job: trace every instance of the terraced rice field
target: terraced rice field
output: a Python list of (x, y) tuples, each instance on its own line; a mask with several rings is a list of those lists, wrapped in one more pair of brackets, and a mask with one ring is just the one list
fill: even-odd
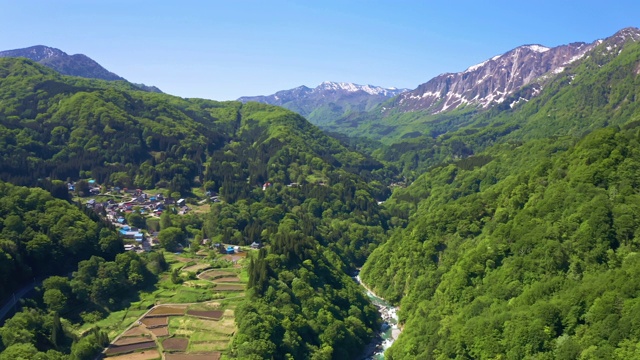
[(220, 352), (212, 352), (205, 354), (166, 354), (166, 360), (218, 360), (222, 357)]
[(150, 333), (143, 327), (139, 326), (135, 326), (127, 331), (121, 336), (124, 337), (133, 337), (145, 335), (147, 335)]
[(122, 337), (115, 342), (112, 344), (116, 346), (121, 346), (140, 343), (143, 343), (154, 340), (149, 337), (140, 336), (138, 337)]
[(189, 344), (189, 339), (185, 338), (167, 338), (169, 339), (165, 339), (162, 343), (163, 348), (167, 351), (178, 351), (182, 352), (186, 351), (187, 348)]
[(106, 359), (110, 360), (151, 360), (160, 359), (161, 356), (158, 350), (144, 350), (146, 351), (137, 352), (129, 354), (113, 356)]
[(236, 276), (238, 275), (234, 272), (217, 270), (210, 270), (204, 272), (200, 274), (200, 278), (207, 280), (214, 280), (218, 278), (232, 276)]
[(167, 316), (163, 316), (161, 317), (146, 317), (141, 320), (142, 323), (149, 328), (153, 328), (162, 326), (166, 326), (168, 323), (168, 318)]
[(166, 326), (162, 326), (164, 327), (159, 327), (148, 330), (154, 335), (157, 337), (161, 337), (168, 336), (169, 334), (168, 327)]
[(184, 315), (186, 310), (186, 306), (158, 306), (149, 312), (145, 318), (149, 317), (166, 316), (179, 316)]
[(217, 283), (232, 282), (240, 282), (240, 280), (238, 276), (224, 276), (226, 277), (222, 277), (215, 279), (216, 284)]
[(227, 283), (223, 284), (216, 284), (215, 288), (213, 289), (216, 291), (241, 291), (245, 290), (245, 285), (243, 284), (238, 284)]
[(181, 270), (184, 272), (197, 272), (200, 270), (206, 269), (212, 266), (208, 264), (196, 264), (198, 265), (194, 265), (186, 267)]
[(215, 310), (207, 311), (191, 310), (187, 310), (187, 315), (212, 319), (218, 320), (219, 319), (223, 316), (224, 312), (225, 311)]
[(156, 348), (156, 344), (154, 340), (149, 340), (149, 341), (132, 344), (124, 345), (120, 346), (110, 345), (106, 351), (106, 355), (116, 354), (120, 354), (125, 353), (132, 352), (137, 350), (150, 349)]

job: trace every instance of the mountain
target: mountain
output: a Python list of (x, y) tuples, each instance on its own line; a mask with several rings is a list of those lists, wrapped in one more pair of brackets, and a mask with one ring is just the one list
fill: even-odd
[(362, 112), (371, 110), (379, 104), (408, 89), (385, 88), (369, 85), (359, 85), (351, 83), (325, 81), (313, 89), (303, 86), (288, 90), (279, 91), (274, 94), (266, 96), (247, 96), (239, 98), (238, 101), (245, 102), (254, 101), (283, 107), (299, 113), (309, 119), (312, 123), (320, 125), (331, 122), (338, 118), (354, 112)]
[[(268, 104), (185, 99), (168, 95), (138, 91), (131, 83), (65, 76), (25, 58), (2, 58), (0, 62), (0, 180), (34, 186), (52, 183), (66, 191), (66, 181), (87, 184), (89, 177), (106, 188), (114, 186), (147, 189), (196, 203), (196, 193), (217, 192), (219, 202), (201, 205), (212, 208), (208, 213), (192, 212), (183, 216), (166, 211), (174, 230), (186, 237), (207, 238), (227, 244), (248, 245), (255, 241), (267, 245), (252, 256), (249, 265), (249, 286), (238, 306), (238, 329), (233, 339), (238, 358), (355, 358), (371, 340), (380, 323), (376, 309), (349, 275), (386, 236), (386, 217), (376, 202), (387, 197), (390, 191), (379, 180), (387, 176), (385, 166), (371, 158), (347, 148), (294, 112)], [(57, 237), (73, 214), (44, 217), (29, 209), (40, 205), (23, 190), (25, 206), (8, 197), (0, 208), (0, 268), (8, 274), (20, 270), (5, 264), (23, 253), (41, 255), (52, 251), (46, 240), (49, 235), (57, 242), (97, 233), (72, 231), (69, 237)], [(19, 342), (32, 343), (41, 352), (53, 349), (49, 342), (36, 342), (34, 337), (23, 337)], [(13, 206), (25, 211), (24, 220), (3, 209)], [(19, 288), (26, 273), (7, 289)], [(13, 345), (3, 336), (11, 330), (0, 329), (5, 346)], [(320, 316), (321, 320), (311, 325), (305, 321), (313, 316)], [(44, 235), (30, 241), (37, 230)], [(28, 257), (24, 267), (35, 265)], [(48, 223), (55, 224), (55, 231), (49, 231)], [(93, 213), (85, 205), (83, 211)]]
[(595, 44), (584, 56), (545, 80), (536, 96), (511, 107), (510, 99), (467, 118), (467, 124), (434, 137), (421, 136), (393, 145), (407, 166), (413, 161), (434, 160), (408, 187), (397, 189), (384, 205), (392, 221), (400, 224), (367, 260), (359, 275), (376, 293), (399, 304), (403, 333), (385, 355), (394, 359), (433, 359), (448, 358), (481, 359), (511, 358), (568, 359), (615, 359), (640, 358), (636, 347), (640, 326), (636, 319), (639, 285), (624, 280), (640, 270), (638, 233), (640, 208), (636, 206), (640, 155), (638, 144), (640, 107), (635, 100), (640, 96), (640, 38), (638, 29), (629, 28)]
[(478, 106), (484, 109), (503, 102), (514, 92), (538, 79), (545, 74), (560, 72), (569, 64), (583, 57), (596, 44), (573, 43), (571, 44), (550, 48), (539, 45), (527, 45), (516, 48), (504, 54), (493, 57), (481, 63), (470, 67), (463, 72), (457, 73), (442, 74), (419, 86), (414, 90), (399, 95), (385, 110), (397, 109), (404, 112), (408, 111), (425, 110), (434, 114), (439, 113), (465, 105)]
[[(75, 76), (113, 81), (116, 80), (125, 80), (125, 79), (107, 70), (95, 61), (85, 55), (79, 54), (69, 55), (61, 50), (54, 48), (41, 45), (29, 47), (28, 48), (0, 51), (0, 57), (24, 57), (39, 63), (52, 69), (64, 75)], [(141, 89), (150, 92), (161, 92), (161, 90), (154, 86), (147, 86), (143, 84), (134, 84)]]
[(573, 43), (552, 48), (535, 45), (522, 46), (473, 66), (463, 72), (440, 75), (412, 90), (401, 94), (364, 113), (351, 113), (331, 123), (323, 124), (324, 129), (349, 135), (367, 137), (390, 144), (422, 136), (435, 138), (445, 133), (456, 130), (485, 118), (509, 109), (518, 107), (538, 96), (557, 79), (563, 77), (567, 69), (575, 67), (590, 57), (601, 57), (601, 53), (613, 53), (619, 50), (623, 44), (640, 39), (640, 31), (636, 28), (626, 28), (607, 38), (589, 43)]

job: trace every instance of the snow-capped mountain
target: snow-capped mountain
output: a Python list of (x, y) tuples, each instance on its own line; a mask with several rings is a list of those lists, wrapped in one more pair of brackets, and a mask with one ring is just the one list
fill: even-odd
[(404, 93), (395, 98), (391, 106), (385, 107), (385, 113), (395, 108), (403, 112), (422, 110), (435, 114), (451, 110), (466, 104), (485, 108), (502, 103), (517, 91), (535, 82), (535, 87), (524, 93), (529, 97), (537, 95), (543, 85), (537, 80), (543, 80), (549, 76), (560, 73), (569, 65), (584, 57), (597, 46), (605, 42), (606, 52), (614, 49), (627, 41), (640, 41), (640, 30), (636, 28), (625, 28), (605, 40), (598, 40), (591, 43), (578, 42), (550, 48), (540, 45), (524, 45), (470, 67), (463, 72), (442, 74), (422, 84), (415, 89)]
[(416, 89), (402, 94), (395, 99), (393, 106), (403, 111), (426, 110), (431, 113), (438, 113), (454, 109), (462, 105), (469, 104), (485, 108), (495, 104), (501, 103), (517, 90), (548, 73), (556, 73), (561, 71), (568, 65), (584, 56), (596, 44), (576, 43), (550, 48), (539, 45), (526, 45), (518, 47), (504, 54), (493, 57), (479, 64), (471, 66), (463, 72), (442, 74), (421, 85)]
[(306, 117), (311, 121), (317, 124), (323, 124), (336, 119), (347, 113), (369, 111), (379, 104), (409, 89), (386, 88), (370, 85), (360, 85), (351, 83), (326, 81), (314, 88), (301, 86), (288, 90), (279, 91), (274, 94), (266, 96), (247, 96), (239, 98), (238, 101), (246, 102), (253, 101), (281, 106), (297, 112)]

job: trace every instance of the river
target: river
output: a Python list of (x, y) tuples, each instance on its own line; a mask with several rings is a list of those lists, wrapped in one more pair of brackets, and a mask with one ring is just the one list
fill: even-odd
[(361, 359), (366, 360), (380, 360), (384, 359), (384, 351), (389, 348), (398, 337), (401, 331), (398, 326), (398, 322), (397, 307), (395, 307), (376, 295), (362, 283), (358, 272), (358, 274), (354, 277), (354, 280), (364, 287), (371, 301), (377, 308), (382, 318), (383, 322), (377, 336), (373, 340), (371, 344), (367, 348), (366, 355)]

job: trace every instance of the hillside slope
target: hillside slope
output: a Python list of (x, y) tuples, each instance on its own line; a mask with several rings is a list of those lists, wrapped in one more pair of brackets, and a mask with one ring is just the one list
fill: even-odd
[(386, 355), (389, 359), (494, 358), (617, 359), (636, 358), (640, 331), (634, 314), (639, 287), (626, 280), (640, 269), (637, 255), (640, 245), (636, 240), (640, 212), (637, 203), (638, 169), (640, 164), (637, 98), (639, 91), (640, 46), (632, 36), (606, 40), (548, 82), (536, 98), (513, 108), (495, 108), (473, 119), (465, 128), (436, 138), (436, 147), (416, 148), (414, 155), (427, 150), (448, 160), (431, 168), (406, 189), (398, 189), (385, 205), (391, 216), (390, 222), (407, 226), (394, 231), (388, 242), (377, 248), (362, 268), (361, 276), (377, 293), (400, 304), (404, 332)]

